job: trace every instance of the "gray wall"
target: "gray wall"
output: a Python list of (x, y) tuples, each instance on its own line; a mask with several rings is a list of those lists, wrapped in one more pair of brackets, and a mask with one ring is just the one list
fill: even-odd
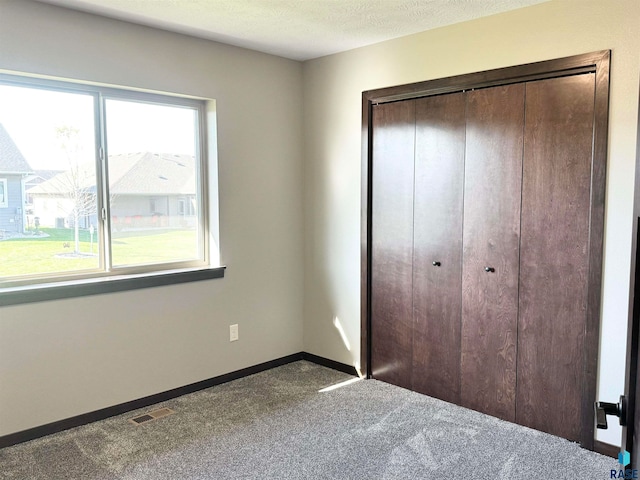
[[(302, 350), (302, 149), (302, 66), (298, 62), (23, 0), (0, 0), (0, 70), (71, 78), (216, 99), (219, 161), (221, 261), (228, 266), (224, 279), (19, 306), (0, 307), (0, 436), (192, 383)], [(239, 323), (240, 341), (229, 343), (229, 324)]]

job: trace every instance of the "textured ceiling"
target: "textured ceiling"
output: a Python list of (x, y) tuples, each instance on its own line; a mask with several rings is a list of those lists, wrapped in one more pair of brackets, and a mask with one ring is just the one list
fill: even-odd
[(298, 60), (305, 60), (371, 44), (435, 28), (544, 2), (549, 0), (37, 0), (43, 2), (218, 41)]

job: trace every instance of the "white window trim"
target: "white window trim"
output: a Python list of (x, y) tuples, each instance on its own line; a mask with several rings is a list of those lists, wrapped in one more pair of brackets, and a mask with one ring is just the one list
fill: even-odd
[(7, 178), (0, 178), (0, 185), (2, 185), (3, 198), (1, 199), (0, 200), (0, 208), (8, 208), (8, 199), (9, 195), (8, 188), (8, 182)]

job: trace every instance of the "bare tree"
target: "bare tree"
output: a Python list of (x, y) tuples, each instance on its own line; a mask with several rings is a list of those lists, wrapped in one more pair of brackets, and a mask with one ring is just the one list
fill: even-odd
[(96, 185), (95, 166), (89, 161), (84, 161), (82, 147), (79, 137), (80, 132), (77, 128), (69, 126), (56, 127), (56, 136), (68, 163), (68, 169), (51, 180), (55, 182), (55, 187), (63, 197), (70, 200), (71, 211), (67, 213), (73, 217), (74, 229), (74, 253), (80, 253), (79, 242), (79, 230), (81, 218), (95, 214), (97, 206), (96, 197)]

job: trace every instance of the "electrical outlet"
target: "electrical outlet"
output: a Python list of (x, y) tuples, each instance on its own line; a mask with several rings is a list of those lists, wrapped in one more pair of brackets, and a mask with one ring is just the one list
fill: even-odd
[(239, 335), (238, 324), (232, 324), (234, 325), (230, 325), (230, 340), (231, 342), (236, 341), (239, 339)]

